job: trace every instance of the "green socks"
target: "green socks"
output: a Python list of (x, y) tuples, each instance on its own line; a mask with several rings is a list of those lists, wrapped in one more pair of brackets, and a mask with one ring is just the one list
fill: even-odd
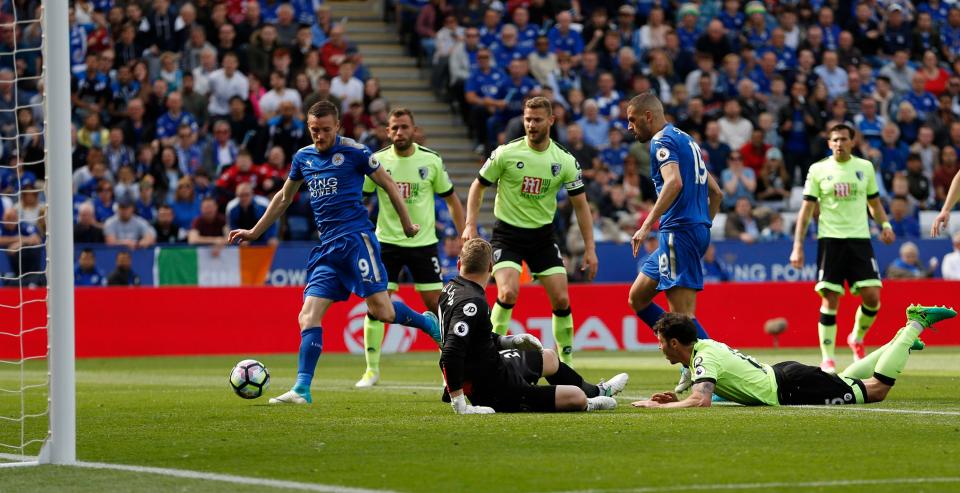
[(507, 334), (514, 305), (501, 302), (500, 300), (497, 300), (493, 308), (492, 308), (490, 317), (494, 332), (502, 336)]
[[(884, 353), (891, 346), (891, 342), (870, 353), (863, 358), (855, 362), (845, 369), (839, 376), (849, 378), (854, 378), (862, 380), (872, 377), (878, 361)], [(899, 331), (897, 335), (899, 336)]]
[(820, 347), (823, 360), (833, 360), (835, 353), (835, 340), (837, 331), (836, 320), (836, 310), (832, 310), (825, 308), (821, 308), (820, 315), (820, 319), (818, 325), (818, 331), (820, 339)]
[(876, 378), (882, 382), (892, 385), (902, 372), (905, 366), (910, 353), (910, 348), (923, 329), (922, 325), (918, 322), (910, 321), (895, 337), (890, 343), (878, 360), (874, 371)]
[(365, 357), (367, 366), (367, 370), (371, 370), (378, 373), (381, 353), (381, 347), (385, 330), (384, 323), (377, 320), (372, 320), (368, 315), (364, 320), (364, 335)]
[(572, 359), (574, 331), (572, 315), (569, 307), (562, 310), (554, 310), (552, 318), (552, 325), (554, 338), (557, 346), (559, 359), (563, 363), (572, 366)]
[(862, 303), (858, 308), (855, 317), (855, 323), (854, 327), (855, 339), (858, 342), (863, 342), (865, 335), (872, 325), (876, 317), (880, 307), (879, 304), (875, 307), (868, 307)]

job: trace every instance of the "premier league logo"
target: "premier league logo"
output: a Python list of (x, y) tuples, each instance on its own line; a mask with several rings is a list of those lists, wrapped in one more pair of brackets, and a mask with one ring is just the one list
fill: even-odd
[(560, 163), (551, 163), (551, 171), (553, 175), (555, 177), (559, 175), (561, 168), (561, 167)]
[(420, 167), (418, 170), (421, 180), (425, 180), (427, 179), (429, 174), (429, 170), (425, 167)]
[(499, 261), (500, 258), (502, 253), (502, 249), (495, 249), (493, 253), (493, 257), (495, 262)]
[(336, 153), (332, 158), (332, 162), (335, 166), (339, 166), (343, 163), (345, 159), (342, 153)]

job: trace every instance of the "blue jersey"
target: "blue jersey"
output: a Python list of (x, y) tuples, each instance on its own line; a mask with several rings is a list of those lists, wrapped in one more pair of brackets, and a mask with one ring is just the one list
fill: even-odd
[(156, 134), (157, 138), (167, 138), (176, 136), (179, 126), (185, 124), (190, 126), (191, 130), (195, 133), (199, 131), (199, 127), (194, 117), (190, 113), (183, 111), (178, 115), (173, 115), (168, 111), (161, 115), (157, 121), (156, 128)]
[(465, 91), (474, 93), (481, 98), (486, 97), (497, 98), (501, 91), (501, 87), (503, 87), (507, 84), (508, 78), (505, 73), (495, 68), (491, 68), (489, 72), (484, 73), (480, 68), (473, 69), (465, 83)]
[(289, 175), (289, 179), (306, 181), (310, 196), (310, 202), (318, 231), (320, 243), (325, 243), (351, 233), (364, 232), (373, 232), (373, 226), (368, 217), (368, 212), (362, 202), (362, 190), (365, 176), (373, 173), (381, 166), (367, 147), (349, 138), (337, 136), (334, 144), (327, 151), (319, 152), (313, 144), (302, 148), (295, 154)]
[(557, 26), (553, 26), (548, 33), (551, 50), (555, 52), (565, 51), (572, 55), (580, 55), (584, 49), (584, 43), (580, 33), (571, 29), (565, 34), (561, 33)]
[(651, 174), (658, 196), (661, 192), (664, 181), (661, 172), (661, 167), (669, 163), (677, 163), (682, 181), (681, 192), (660, 219), (660, 232), (681, 230), (693, 225), (703, 224), (709, 227), (711, 223), (708, 210), (708, 172), (699, 147), (692, 137), (668, 123), (664, 128), (652, 138), (650, 145)]
[(79, 265), (75, 269), (75, 286), (106, 286), (106, 277), (99, 269), (95, 267), (90, 271), (84, 271)]

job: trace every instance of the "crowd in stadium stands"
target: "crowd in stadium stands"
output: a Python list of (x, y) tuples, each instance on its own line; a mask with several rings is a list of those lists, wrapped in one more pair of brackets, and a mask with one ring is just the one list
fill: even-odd
[[(957, 167), (960, 129), (960, 6), (946, 1), (913, 2), (906, 0), (836, 1), (628, 1), (526, 0), (492, 1), (397, 0), (396, 10), (407, 45), (432, 66), (434, 89), (459, 109), (481, 153), (523, 134), (519, 111), (525, 98), (539, 93), (553, 100), (557, 122), (553, 136), (578, 158), (589, 186), (598, 239), (624, 242), (643, 220), (655, 200), (647, 143), (635, 142), (627, 130), (625, 103), (638, 92), (653, 91), (664, 102), (669, 120), (698, 140), (705, 162), (725, 191), (723, 236), (747, 242), (779, 240), (792, 237), (792, 213), (799, 208), (805, 176), (810, 164), (829, 155), (825, 131), (836, 123), (849, 123), (862, 135), (855, 153), (875, 163), (879, 188), (899, 238), (920, 238), (918, 211), (940, 207)], [(575, 252), (579, 239), (571, 232), (567, 246)]]
[[(703, 159), (724, 189), (725, 237), (750, 242), (789, 238), (808, 165), (828, 155), (824, 131), (833, 124), (847, 121), (861, 132), (856, 154), (871, 160), (896, 233), (903, 238), (919, 238), (918, 211), (938, 207), (958, 166), (960, 123), (960, 6), (943, 0), (797, 1), (741, 1), (395, 0), (386, 4), (386, 14), (396, 18), (401, 41), (431, 69), (434, 88), (463, 118), (480, 154), (523, 134), (520, 112), (525, 97), (541, 93), (554, 101), (554, 137), (580, 160), (600, 241), (627, 241), (655, 200), (646, 143), (634, 142), (625, 122), (625, 103), (638, 92), (654, 91), (664, 103), (670, 120), (699, 141)], [(224, 244), (224, 229), (252, 226), (286, 176), (293, 153), (310, 140), (304, 124), (305, 109), (319, 100), (331, 100), (343, 109), (343, 133), (377, 150), (386, 142), (385, 121), (390, 106), (349, 37), (349, 23), (334, 22), (330, 4), (317, 0), (72, 0), (69, 14), (76, 241), (140, 248), (162, 243)], [(0, 6), (0, 185), (4, 193), (0, 207), (18, 212), (13, 236), (42, 239), (43, 116), (40, 51), (39, 0), (12, 0)], [(314, 234), (309, 209), (300, 198), (261, 243), (310, 239)], [(569, 209), (558, 220), (561, 232), (571, 231)], [(565, 246), (575, 256), (580, 237), (571, 233)], [(5, 222), (0, 241), (11, 235)], [(451, 223), (440, 221), (445, 237)]]

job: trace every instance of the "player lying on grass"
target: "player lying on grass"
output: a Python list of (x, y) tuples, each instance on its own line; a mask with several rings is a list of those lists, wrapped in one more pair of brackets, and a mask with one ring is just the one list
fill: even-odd
[(852, 365), (838, 375), (827, 373), (816, 367), (790, 361), (769, 365), (763, 364), (722, 343), (712, 340), (697, 340), (695, 327), (690, 318), (682, 314), (666, 313), (653, 328), (658, 335), (660, 349), (671, 364), (679, 363), (688, 365), (694, 377), (692, 392), (686, 399), (680, 400), (674, 392), (655, 393), (650, 400), (633, 402), (634, 407), (709, 407), (714, 393), (730, 401), (746, 405), (809, 405), (858, 404), (883, 401), (905, 367), (911, 348), (915, 348), (920, 333), (937, 322), (957, 316), (951, 308), (911, 305), (906, 309), (907, 323), (890, 342)]
[[(622, 391), (629, 377), (625, 372), (597, 385), (588, 383), (573, 369), (560, 361), (556, 351), (543, 348), (539, 340), (530, 334), (503, 336), (493, 333), (484, 289), (493, 267), (492, 246), (483, 239), (475, 238), (465, 242), (458, 263), (459, 275), (445, 286), (441, 294), (439, 313), (441, 322), (442, 352), (440, 362), (454, 411), (458, 414), (487, 414), (497, 412), (535, 411), (539, 412), (604, 410), (616, 408), (617, 402), (612, 396)], [(542, 376), (550, 385), (535, 385)], [(472, 405), (467, 404), (468, 397)]]

